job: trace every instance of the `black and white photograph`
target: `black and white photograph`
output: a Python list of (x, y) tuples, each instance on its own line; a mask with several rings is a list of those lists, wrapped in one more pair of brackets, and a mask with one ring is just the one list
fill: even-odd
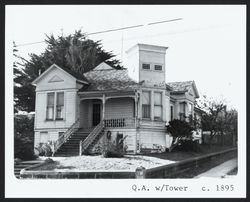
[(6, 5), (5, 9), (6, 29), (5, 35), (6, 117), (5, 148), (5, 195), (10, 198), (21, 197), (75, 197), (79, 198), (108, 197), (149, 197), (164, 198), (231, 197), (235, 198), (246, 197), (246, 5)]

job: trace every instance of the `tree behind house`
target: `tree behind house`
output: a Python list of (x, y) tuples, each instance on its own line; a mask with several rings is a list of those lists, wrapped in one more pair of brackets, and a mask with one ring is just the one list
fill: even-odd
[(82, 74), (92, 69), (102, 62), (105, 62), (117, 69), (121, 69), (120, 61), (114, 59), (115, 55), (111, 52), (107, 52), (102, 48), (101, 41), (94, 41), (87, 38), (85, 34), (80, 31), (76, 31), (74, 34), (66, 36), (60, 36), (56, 38), (53, 34), (49, 36), (46, 36), (45, 43), (46, 41), (47, 46), (44, 52), (39, 55), (30, 53), (30, 59), (28, 60), (18, 55), (18, 52), (16, 48), (13, 51), (16, 61), (14, 65), (14, 90), (15, 112), (20, 110), (29, 112), (35, 110), (35, 88), (30, 83), (39, 76), (39, 72), (42, 73), (54, 63), (63, 68), (66, 68), (72, 70), (77, 73)]
[(224, 145), (224, 139), (225, 137), (229, 138), (229, 134), (233, 139), (232, 140), (232, 144), (234, 144), (237, 138), (237, 111), (235, 110), (227, 110), (227, 105), (226, 107), (225, 101), (217, 101), (204, 99), (206, 100), (203, 103), (200, 107), (206, 111), (207, 112), (202, 115), (202, 130), (204, 131), (208, 131), (210, 132), (209, 137), (209, 144), (212, 144), (212, 142), (215, 137), (215, 136), (220, 137), (221, 145)]

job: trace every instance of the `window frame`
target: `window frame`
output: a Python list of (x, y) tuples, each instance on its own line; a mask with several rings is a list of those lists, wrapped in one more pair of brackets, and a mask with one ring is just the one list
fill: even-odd
[[(143, 104), (143, 99), (142, 102), (142, 119), (150, 119), (151, 117), (151, 91), (145, 90), (142, 91), (142, 95), (143, 97), (143, 93), (148, 93), (149, 97), (149, 103), (147, 104)], [(149, 116), (143, 116), (145, 115), (144, 111), (145, 107), (147, 108), (146, 111), (148, 112), (145, 114)]]
[(174, 118), (174, 106), (172, 105), (170, 105), (170, 120), (171, 122)]
[[(142, 63), (142, 69), (145, 70), (151, 70), (151, 64), (149, 63)], [(150, 67), (148, 68), (144, 68), (144, 65), (148, 65)]]
[[(63, 91), (49, 91), (51, 92), (47, 92), (46, 100), (47, 98), (46, 107), (46, 119), (44, 120), (49, 121), (56, 121), (65, 120), (65, 92)], [(58, 94), (59, 94), (62, 93), (63, 95), (63, 105), (58, 105), (61, 107), (63, 106), (63, 110), (61, 112), (61, 116), (63, 117), (57, 117), (58, 100)], [(53, 94), (54, 96), (53, 101), (53, 105), (49, 106), (48, 103), (49, 100), (48, 99), (49, 94)], [(53, 106), (52, 114), (52, 118), (48, 118), (48, 108), (50, 107)]]
[[(56, 107), (55, 120), (63, 120), (64, 115), (63, 117), (64, 103), (64, 92), (62, 91), (58, 92), (56, 94)], [(62, 94), (63, 96), (63, 104), (60, 104), (59, 106), (58, 102), (58, 98), (59, 98), (58, 94)], [(61, 111), (60, 114), (61, 112), (61, 117), (58, 117), (58, 111), (57, 111), (60, 106)]]
[[(163, 71), (163, 65), (161, 64), (154, 64), (154, 70), (157, 71)], [(161, 69), (156, 69), (156, 65), (157, 66), (159, 67), (160, 65)]]
[[(163, 97), (163, 93), (159, 91), (155, 91), (154, 94), (154, 120), (159, 121), (161, 121), (163, 118), (163, 102), (162, 101)], [(155, 97), (156, 92), (157, 93), (161, 94), (160, 95), (161, 100), (160, 98), (160, 104), (156, 104), (155, 102), (156, 98), (155, 100), (156, 95)], [(160, 111), (161, 113), (160, 117), (156, 117), (155, 114), (155, 109), (156, 107), (160, 107)]]
[[(54, 120), (55, 103), (55, 92), (48, 92), (46, 98), (47, 99), (46, 106), (46, 119), (47, 121), (51, 121)], [(49, 95), (50, 95), (53, 94), (53, 105), (50, 105), (49, 102)], [(52, 108), (52, 118), (49, 118), (49, 108)]]

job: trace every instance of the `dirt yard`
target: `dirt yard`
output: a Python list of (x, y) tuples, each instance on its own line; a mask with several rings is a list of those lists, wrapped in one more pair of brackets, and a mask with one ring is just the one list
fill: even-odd
[(175, 161), (166, 160), (153, 157), (138, 155), (126, 155), (122, 158), (105, 158), (100, 155), (96, 156), (88, 156), (82, 155), (84, 156), (68, 157), (52, 157), (54, 162), (46, 164), (35, 169), (36, 170), (51, 170), (55, 171), (70, 170), (72, 171), (76, 170), (97, 171), (95, 170), (102, 171), (113, 171), (117, 170), (128, 171), (135, 171), (136, 168), (142, 166), (146, 168), (151, 168), (172, 163)]

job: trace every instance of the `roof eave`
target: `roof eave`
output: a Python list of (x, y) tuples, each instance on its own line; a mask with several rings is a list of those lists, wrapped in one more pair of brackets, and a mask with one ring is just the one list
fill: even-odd
[(87, 84), (88, 85), (90, 83), (82, 80), (77, 79), (76, 82), (83, 84)]
[(192, 85), (194, 89), (196, 96), (195, 98), (199, 98), (200, 97), (196, 86), (195, 82), (193, 81)]
[(183, 91), (171, 91), (170, 94), (183, 94), (187, 92), (187, 90)]

